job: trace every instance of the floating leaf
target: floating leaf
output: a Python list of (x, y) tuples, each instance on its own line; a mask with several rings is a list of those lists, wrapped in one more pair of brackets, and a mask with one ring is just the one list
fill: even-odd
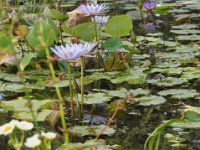
[(112, 98), (108, 96), (104, 93), (89, 93), (89, 94), (84, 96), (84, 104), (98, 104), (110, 101), (111, 99)]
[(196, 90), (190, 89), (170, 89), (168, 90), (164, 90), (159, 92), (158, 94), (162, 96), (168, 96), (168, 95), (172, 97), (172, 98), (179, 99), (184, 99), (193, 98), (197, 96), (199, 96), (199, 94)]
[(128, 35), (129, 33), (132, 29), (132, 21), (129, 17), (125, 15), (120, 15), (122, 16), (116, 16), (109, 19), (105, 28), (105, 32), (108, 34), (112, 35), (114, 37), (120, 37)]
[[(29, 121), (34, 121), (32, 116), (31, 112), (14, 112), (13, 116), (12, 117), (17, 119)], [(34, 112), (34, 113), (36, 117), (36, 121), (45, 121), (48, 116), (52, 113), (52, 110), (44, 109), (42, 111), (38, 113), (36, 112)]]
[[(96, 136), (101, 133), (102, 130), (104, 129), (105, 125), (100, 125), (98, 126), (75, 126), (69, 129), (69, 131), (72, 135), (77, 136), (84, 136), (91, 135)], [(109, 127), (107, 127), (102, 134), (102, 135), (106, 135), (110, 136), (114, 134), (115, 132), (115, 130), (113, 128)]]
[(88, 23), (82, 23), (70, 28), (63, 25), (63, 30), (67, 33), (72, 35), (76, 37), (79, 37), (84, 40), (90, 42), (88, 41), (92, 41), (95, 37), (96, 33), (95, 35), (95, 28), (94, 23), (90, 22)]
[(117, 39), (111, 38), (107, 40), (103, 43), (103, 48), (108, 50), (112, 52), (113, 51), (115, 51), (121, 47), (122, 47), (123, 43), (120, 39)]
[(150, 96), (145, 96), (139, 97), (135, 99), (137, 103), (138, 101), (139, 103), (139, 105), (146, 106), (153, 105), (157, 105), (162, 104), (166, 102), (166, 99), (163, 97), (159, 96), (149, 95)]
[(169, 87), (177, 85), (181, 85), (182, 84), (187, 83), (187, 80), (186, 80), (179, 78), (169, 77), (165, 77), (167, 78), (155, 79), (147, 80), (148, 83), (157, 85), (158, 86), (162, 86), (160, 87), (164, 86)]
[(124, 82), (128, 82), (130, 84), (144, 84), (145, 82), (146, 74), (144, 74), (144, 69), (142, 68), (143, 69), (139, 68), (136, 67), (131, 70), (127, 72), (124, 72), (120, 74), (115, 78), (111, 79), (110, 81), (115, 84), (119, 84)]
[[(0, 103), (0, 107), (4, 108), (5, 109), (11, 111), (13, 111), (18, 112), (16, 111), (23, 112), (30, 112), (30, 108), (28, 108), (26, 104), (27, 104), (28, 100), (22, 99), (15, 99), (17, 100), (5, 101), (1, 101)], [(50, 104), (55, 102), (54, 100), (50, 100), (46, 99), (48, 100), (31, 100), (32, 106), (32, 110), (35, 111), (36, 111), (41, 108), (45, 108), (44, 107), (49, 105)]]

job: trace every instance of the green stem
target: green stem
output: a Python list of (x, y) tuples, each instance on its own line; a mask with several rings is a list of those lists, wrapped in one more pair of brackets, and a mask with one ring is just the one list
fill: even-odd
[(84, 99), (84, 86), (83, 82), (84, 72), (84, 58), (85, 57), (81, 56), (81, 113), (83, 113), (83, 109)]
[(95, 31), (96, 41), (98, 41), (98, 34), (96, 21), (94, 16), (93, 20), (94, 18), (94, 25)]
[(71, 67), (69, 62), (67, 63), (68, 73), (69, 86), (70, 92), (70, 97), (71, 107), (70, 105), (71, 111), (71, 116), (73, 119), (74, 115), (74, 106), (73, 93), (72, 79), (71, 76)]
[[(37, 122), (37, 119), (32, 108), (32, 104), (30, 104), (29, 109), (30, 107), (30, 111), (33, 119), (34, 124), (36, 128), (36, 130), (38, 133), (39, 134), (40, 134), (40, 130), (39, 126)], [(32, 103), (31, 101), (30, 103)], [(29, 105), (29, 104), (28, 103), (28, 105)]]
[[(31, 115), (33, 119), (34, 124), (36, 128), (36, 130), (38, 133), (39, 134), (40, 134), (40, 130), (39, 126), (37, 122), (37, 118), (34, 113), (34, 110), (32, 108), (32, 103), (30, 99), (27, 103), (27, 105), (30, 110)], [(26, 82), (24, 78), (23, 79), (23, 74), (22, 76), (21, 74), (20, 79), (22, 83), (24, 88), (26, 88), (26, 83), (24, 82)], [(29, 97), (29, 94), (27, 90), (25, 93), (26, 97)]]
[(58, 101), (59, 105), (59, 109), (61, 120), (62, 126), (64, 131), (65, 145), (66, 150), (70, 149), (69, 148), (69, 139), (67, 129), (67, 125), (65, 119), (64, 108), (63, 103), (64, 105), (64, 101), (63, 99), (58, 85), (57, 80), (55, 73), (55, 71), (52, 63), (50, 59), (50, 53), (48, 49), (48, 46), (45, 46), (45, 50), (48, 64), (51, 74), (53, 80), (55, 84), (54, 85), (56, 92), (59, 102)]
[(20, 143), (20, 145), (24, 145), (23, 144), (25, 137), (25, 131), (22, 131), (22, 135)]
[(10, 9), (10, 4), (9, 0), (6, 0), (6, 9), (8, 13)]
[(4, 1), (0, 0), (0, 10), (2, 10), (3, 6), (3, 2)]

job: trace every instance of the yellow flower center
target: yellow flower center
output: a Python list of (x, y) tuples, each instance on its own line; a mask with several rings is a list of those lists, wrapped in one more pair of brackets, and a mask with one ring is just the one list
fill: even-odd
[(11, 128), (11, 126), (6, 126), (4, 129), (5, 132), (10, 130)]

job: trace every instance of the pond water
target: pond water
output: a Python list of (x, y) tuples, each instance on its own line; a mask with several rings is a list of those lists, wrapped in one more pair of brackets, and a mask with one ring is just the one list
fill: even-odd
[[(173, 124), (165, 129), (161, 134), (159, 150), (200, 150), (200, 143), (199, 138), (200, 133), (199, 110), (200, 90), (199, 86), (200, 70), (200, 2), (199, 0), (162, 0), (158, 2), (158, 6), (150, 11), (142, 10), (142, 17), (136, 0), (113, 1), (109, 0), (102, 0), (98, 3), (105, 3), (113, 9), (109, 14), (116, 15), (125, 14), (131, 18), (133, 22), (133, 30), (135, 34), (136, 42), (133, 50), (133, 44), (128, 36), (121, 37), (124, 46), (116, 46), (120, 51), (116, 58), (123, 60), (130, 59), (128, 72), (125, 65), (114, 61), (110, 66), (111, 62), (107, 61), (108, 66), (106, 71), (102, 70), (102, 65), (96, 65), (94, 61), (89, 61), (86, 66), (85, 75), (85, 92), (92, 95), (86, 96), (86, 102), (84, 108), (83, 122), (78, 121), (77, 115), (73, 121), (70, 119), (70, 111), (67, 111), (68, 114), (66, 119), (69, 124), (72, 135), (70, 137), (71, 142), (83, 142), (93, 137), (83, 131), (79, 132), (80, 128), (74, 128), (83, 125), (89, 127), (93, 125), (98, 125), (105, 124), (114, 113), (113, 109), (115, 102), (119, 100), (123, 101), (123, 108), (119, 109), (115, 117), (111, 122), (109, 127), (115, 132), (109, 136), (103, 134), (100, 139), (105, 139), (108, 145), (121, 145), (121, 150), (143, 150), (145, 141), (154, 130), (165, 121), (176, 118), (185, 118), (189, 121), (184, 124)], [(44, 64), (44, 53), (40, 53), (40, 62), (38, 63), (35, 57), (32, 58), (33, 62), (23, 75), (17, 75), (17, 67), (13, 66), (1, 66), (0, 69), (0, 119), (0, 124), (10, 121), (12, 117), (24, 120), (30, 120), (30, 113), (26, 116), (25, 107), (25, 102), (21, 99), (34, 99), (35, 110), (41, 113), (40, 124), (41, 128), (61, 133), (59, 129), (60, 123), (50, 118), (45, 124), (44, 121), (50, 113), (45, 110), (45, 113), (41, 106), (57, 98), (50, 77), (50, 72)], [(66, 79), (66, 64), (62, 62), (58, 64), (55, 64), (56, 72), (60, 79), (59, 86), (65, 99), (69, 99), (69, 83)], [(61, 6), (64, 11), (73, 10), (79, 2), (75, 1), (66, 2)], [(6, 150), (11, 148), (8, 145), (8, 140), (4, 137), (0, 137), (0, 150)], [(190, 111), (195, 110), (195, 115), (182, 115), (187, 105), (194, 106)], [(80, 68), (75, 68), (72, 75), (76, 78), (73, 83), (80, 82), (78, 78), (80, 77)], [(52, 105), (47, 108), (54, 111), (54, 115), (58, 109), (58, 105)], [(65, 42), (69, 41), (69, 34), (64, 33)], [(131, 49), (133, 55), (129, 59), (127, 53)], [(113, 55), (105, 54), (104, 57), (113, 57)], [(106, 32), (104, 42), (109, 37)], [(54, 148), (61, 144), (58, 140)], [(32, 69), (39, 64), (41, 68)], [(75, 135), (84, 135), (84, 138), (81, 136), (76, 137)], [(71, 107), (67, 103), (66, 108)], [(41, 104), (35, 102), (39, 100)], [(44, 98), (47, 102), (43, 103)]]

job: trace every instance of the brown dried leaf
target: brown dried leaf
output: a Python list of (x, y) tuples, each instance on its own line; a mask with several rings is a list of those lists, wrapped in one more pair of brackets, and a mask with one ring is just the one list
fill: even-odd
[(69, 15), (69, 19), (67, 23), (68, 28), (69, 27), (72, 27), (78, 24), (79, 23), (88, 21), (90, 18), (90, 16), (85, 16), (84, 13), (77, 8), (78, 9), (76, 9), (72, 11), (67, 13)]
[(19, 62), (21, 58), (22, 57), (15, 54), (10, 54), (6, 53), (1, 59), (0, 61), (0, 65), (4, 64), (17, 65)]
[(52, 112), (46, 117), (46, 121), (50, 124), (50, 126), (54, 127), (55, 125), (58, 121), (60, 117), (59, 115), (59, 111), (57, 110), (52, 110)]

